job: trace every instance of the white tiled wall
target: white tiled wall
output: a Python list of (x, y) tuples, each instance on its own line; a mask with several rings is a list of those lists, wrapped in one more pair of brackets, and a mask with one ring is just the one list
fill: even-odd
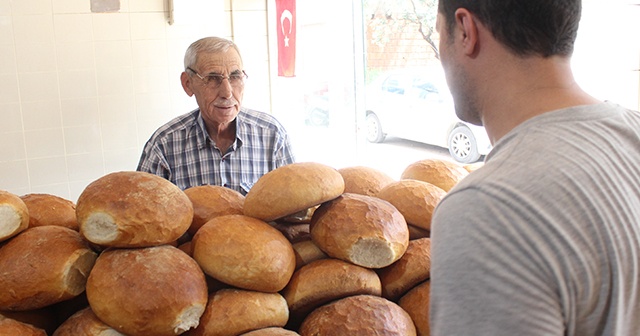
[[(170, 119), (195, 108), (195, 101), (184, 93), (179, 81), (184, 51), (191, 42), (203, 36), (216, 35), (235, 39), (242, 49), (253, 50), (243, 54), (246, 69), (256, 74), (257, 81), (268, 81), (268, 52), (258, 52), (267, 49), (266, 0), (190, 0), (190, 8), (176, 6), (175, 21), (169, 25), (168, 0), (120, 0), (120, 11), (115, 13), (91, 13), (90, 0), (0, 0), (0, 189), (20, 195), (28, 193), (50, 193), (75, 201), (87, 184), (110, 172), (135, 169), (144, 143), (156, 128)], [(269, 95), (261, 90), (256, 94), (246, 93), (252, 99), (244, 103), (264, 109), (269, 106)], [(209, 10), (204, 14), (197, 10), (200, 6)]]

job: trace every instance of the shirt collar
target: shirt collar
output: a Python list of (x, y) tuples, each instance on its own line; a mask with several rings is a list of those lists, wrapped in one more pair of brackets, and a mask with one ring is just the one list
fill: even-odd
[[(206, 130), (206, 127), (200, 109), (198, 109), (198, 117), (196, 118), (197, 128), (197, 140), (199, 148), (203, 148), (209, 144), (213, 144), (213, 141)], [(236, 124), (236, 140), (232, 145), (232, 149), (234, 150), (241, 147), (247, 134), (246, 126), (242, 121), (244, 118), (244, 108), (240, 108), (240, 111), (237, 116), (235, 120)]]

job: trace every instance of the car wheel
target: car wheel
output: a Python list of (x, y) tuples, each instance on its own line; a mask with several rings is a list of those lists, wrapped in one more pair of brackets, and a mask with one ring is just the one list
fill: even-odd
[(379, 120), (375, 113), (372, 112), (367, 114), (366, 119), (366, 124), (367, 130), (366, 137), (369, 142), (375, 143), (379, 143), (383, 141), (385, 137)]
[(449, 135), (448, 144), (448, 148), (451, 155), (455, 160), (461, 163), (470, 163), (475, 162), (480, 158), (480, 154), (478, 152), (477, 143), (473, 134), (469, 128), (465, 126), (457, 126)]

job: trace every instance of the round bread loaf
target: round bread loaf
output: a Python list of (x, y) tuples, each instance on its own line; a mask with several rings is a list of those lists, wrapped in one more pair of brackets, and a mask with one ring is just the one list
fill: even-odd
[(337, 259), (321, 259), (304, 266), (295, 272), (291, 280), (282, 293), (288, 304), (291, 319), (300, 322), (313, 310), (322, 305), (337, 299), (360, 294), (381, 295), (381, 283), (375, 271)]
[(78, 335), (87, 336), (126, 336), (101, 321), (93, 312), (89, 306), (75, 313), (60, 325), (53, 334), (52, 336), (80, 336)]
[(293, 246), (296, 258), (296, 269), (308, 264), (316, 260), (325, 259), (329, 257), (309, 238), (292, 244)]
[(42, 308), (75, 297), (84, 291), (87, 278), (96, 260), (97, 255), (82, 238), (78, 232), (62, 226), (42, 226), (27, 229), (17, 236), (11, 239), (0, 248), (0, 283), (2, 287), (0, 294), (0, 309), (5, 310), (21, 311)]
[(308, 315), (302, 324), (299, 333), (303, 336), (319, 335), (332, 336), (359, 335), (363, 336), (386, 335), (409, 336), (416, 335), (415, 327), (408, 313), (395, 303), (381, 297), (369, 295), (357, 295), (341, 299), (318, 308)]
[(217, 336), (236, 335), (258, 329), (269, 327), (283, 327), (288, 319), (289, 313), (285, 299), (279, 293), (268, 293), (235, 289), (221, 289), (210, 296), (206, 310), (201, 319), (201, 324), (187, 335), (194, 336)]
[(0, 335), (13, 336), (47, 336), (47, 333), (42, 329), (33, 326), (29, 324), (23, 323), (13, 319), (4, 317), (0, 314)]
[(53, 225), (63, 226), (78, 231), (79, 227), (76, 217), (76, 205), (71, 201), (55, 195), (31, 193), (20, 197), (25, 203), (29, 211), (30, 220), (29, 227)]
[(81, 194), (77, 202), (76, 212), (81, 234), (90, 242), (100, 245), (114, 247), (145, 247), (165, 244), (178, 240), (187, 230), (191, 224), (193, 217), (193, 207), (191, 202), (184, 192), (166, 179), (149, 173), (133, 171), (125, 171), (108, 174), (89, 184)]
[(396, 207), (405, 218), (407, 224), (413, 225), (428, 230), (431, 228), (431, 220), (434, 209), (439, 202), (446, 194), (443, 189), (427, 182), (417, 180), (407, 179), (390, 183), (377, 194), (378, 197), (389, 202)]
[(266, 292), (277, 292), (283, 289), (289, 281), (295, 269), (296, 262), (295, 255), (292, 245), (282, 233), (262, 220), (242, 215), (227, 215), (214, 218), (201, 227), (192, 240), (193, 257), (207, 274), (216, 279), (232, 286), (244, 289)]
[(430, 281), (426, 281), (413, 288), (399, 299), (398, 304), (402, 308), (409, 314), (413, 321), (419, 336), (430, 336), (429, 312), (430, 313), (429, 307), (430, 305)]
[(268, 327), (270, 328), (265, 328), (252, 331), (239, 335), (241, 336), (300, 336), (297, 332), (278, 327)]
[(130, 249), (108, 249), (101, 253), (88, 279), (86, 291), (88, 301), (93, 311), (98, 318), (116, 330), (129, 336), (144, 335), (162, 336), (167, 335), (178, 335), (197, 326), (206, 306), (208, 295), (204, 274), (196, 262), (186, 254), (177, 248), (167, 245), (161, 246)]
[(337, 198), (321, 205), (314, 215), (310, 224), (310, 231), (311, 237), (315, 244), (329, 256), (369, 268), (380, 268), (388, 266), (400, 258), (407, 248), (409, 240), (408, 227), (403, 215), (390, 203), (376, 197), (346, 193)]
[(428, 279), (430, 275), (431, 258), (430, 253), (430, 238), (423, 238), (415, 240), (411, 240), (407, 249), (403, 256), (397, 262), (377, 271), (382, 285), (382, 296), (390, 300), (395, 301), (416, 285)]
[(218, 216), (234, 214), (243, 214), (244, 195), (237, 191), (222, 186), (206, 185), (194, 186), (183, 191), (192, 202), (194, 211), (193, 220), (188, 230), (189, 234), (194, 235), (201, 226), (211, 219)]
[(245, 215), (261, 219), (268, 222), (285, 217), (335, 198), (344, 192), (344, 180), (336, 169), (323, 164), (311, 162), (300, 162), (279, 167), (265, 174), (254, 184), (245, 197), (244, 210)]
[(376, 196), (381, 189), (395, 180), (383, 172), (374, 168), (363, 166), (354, 166), (352, 167), (346, 167), (337, 170), (343, 177), (345, 185), (344, 193), (352, 193), (370, 196)]
[(441, 188), (446, 192), (447, 192), (461, 180), (469, 174), (467, 170), (458, 164), (442, 159), (425, 159), (413, 163), (406, 167), (401, 175), (401, 179), (413, 179), (428, 182)]
[(29, 224), (29, 214), (27, 206), (20, 197), (12, 193), (0, 189), (0, 242), (8, 239), (28, 228)]

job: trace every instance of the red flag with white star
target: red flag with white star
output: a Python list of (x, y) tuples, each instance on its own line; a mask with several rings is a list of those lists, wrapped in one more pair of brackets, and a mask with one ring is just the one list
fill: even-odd
[(276, 0), (277, 28), (278, 50), (278, 76), (289, 77), (294, 77), (295, 75), (296, 32), (296, 11), (295, 0)]

